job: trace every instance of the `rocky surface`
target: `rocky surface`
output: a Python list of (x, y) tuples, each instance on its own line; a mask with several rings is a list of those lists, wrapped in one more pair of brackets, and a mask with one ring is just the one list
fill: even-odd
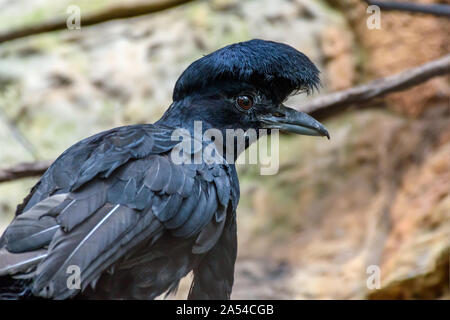
[[(367, 7), (363, 1), (357, 0), (328, 0), (329, 4), (342, 11), (354, 31), (356, 42), (361, 51), (358, 60), (361, 71), (362, 79), (384, 77), (441, 57), (450, 51), (450, 35), (443, 30), (450, 30), (450, 23), (449, 19), (420, 14), (413, 14), (401, 12), (386, 12), (382, 11), (380, 16), (381, 28), (372, 30), (367, 27), (367, 21), (371, 13), (367, 13)], [(426, 109), (440, 103), (448, 103), (448, 98), (450, 94), (449, 81), (449, 76), (433, 79), (412, 89), (390, 95), (387, 99), (390, 109), (412, 116), (418, 116)], [(416, 0), (412, 2), (431, 3), (443, 3), (438, 0)]]
[[(258, 188), (262, 181), (245, 180), (243, 189), (252, 199), (247, 211), (241, 212), (242, 226), (250, 229), (253, 236), (240, 243), (242, 248), (256, 248), (248, 252), (273, 252), (273, 256), (291, 266), (295, 266), (286, 281), (294, 298), (434, 298), (439, 297), (448, 291), (448, 252), (450, 241), (449, 147), (450, 113), (444, 108), (417, 121), (412, 121), (384, 112), (356, 112), (333, 119), (327, 123), (334, 136), (330, 143), (317, 143), (302, 137), (290, 137), (281, 142), (291, 153), (283, 153), (280, 171), (276, 179), (271, 179)], [(381, 289), (371, 291), (367, 289), (368, 267), (374, 265), (381, 269)], [(265, 240), (256, 241), (259, 236)]]
[[(332, 135), (331, 141), (310, 137), (282, 136), (280, 140), (280, 172), (275, 176), (259, 176), (257, 166), (240, 166), (242, 198), (238, 213), (239, 237), (239, 253), (233, 298), (254, 299), (352, 299), (359, 298), (380, 299), (449, 298), (450, 198), (450, 132), (449, 81), (443, 77), (385, 99), (386, 110), (354, 110), (325, 121)], [(110, 22), (92, 27), (43, 35), (2, 44), (0, 50), (0, 166), (38, 159), (53, 159), (74, 142), (95, 132), (123, 124), (151, 122), (158, 118), (170, 103), (171, 92), (178, 75), (192, 61), (226, 44), (252, 38), (263, 38), (289, 43), (307, 54), (320, 68), (324, 85), (321, 92), (343, 89), (379, 76), (385, 76), (443, 55), (450, 50), (445, 20), (404, 14), (382, 13), (382, 30), (368, 30), (365, 25), (367, 15), (360, 1), (264, 0), (214, 0), (200, 1), (155, 15), (127, 20)], [(69, 1), (59, 1), (57, 6), (48, 0), (16, 1), (0, 0), (0, 30), (32, 23), (57, 15), (64, 15)], [(0, 185), (0, 232), (12, 217), (14, 210), (36, 179), (27, 179)], [(79, 1), (82, 14), (105, 6), (106, 1)], [(381, 287), (369, 290), (368, 284), (373, 266), (380, 270)], [(189, 276), (181, 285), (176, 298), (184, 298), (189, 286)], [(291, 106), (302, 102), (306, 97), (296, 96), (286, 103)]]

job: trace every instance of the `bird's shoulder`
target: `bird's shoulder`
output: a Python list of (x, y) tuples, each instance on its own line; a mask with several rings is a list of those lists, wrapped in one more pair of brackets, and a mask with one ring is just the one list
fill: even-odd
[(119, 167), (131, 160), (143, 158), (152, 154), (161, 154), (171, 149), (177, 142), (170, 139), (172, 130), (168, 127), (150, 124), (140, 124), (119, 127), (101, 132), (77, 142), (62, 153), (51, 165), (33, 188), (22, 204), (18, 206), (17, 215), (49, 196), (56, 193), (64, 193), (78, 189), (87, 182), (98, 176), (106, 178)]
[[(109, 184), (114, 183), (114, 178), (124, 182), (130, 187), (130, 183), (144, 183), (148, 186), (152, 184), (156, 186), (165, 182), (165, 187), (160, 190), (155, 189), (151, 191), (172, 191), (179, 188), (181, 178), (186, 176), (195, 177), (208, 183), (214, 180), (221, 202), (232, 200), (232, 208), (236, 209), (239, 198), (239, 184), (235, 166), (225, 163), (221, 164), (195, 163), (175, 165), (168, 154), (180, 141), (171, 138), (174, 128), (162, 125), (142, 124), (118, 127), (96, 134), (80, 141), (73, 145), (61, 154), (52, 164), (32, 189), (30, 193), (18, 207), (16, 214), (17, 215), (30, 208), (37, 203), (55, 194), (74, 192), (88, 184), (92, 184), (100, 179), (108, 179)], [(122, 191), (117, 182), (117, 197), (123, 199)], [(136, 200), (132, 197), (126, 200), (130, 204)]]

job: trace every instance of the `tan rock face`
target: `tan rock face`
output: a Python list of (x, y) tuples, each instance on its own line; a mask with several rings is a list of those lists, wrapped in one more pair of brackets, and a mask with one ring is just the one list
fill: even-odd
[(323, 30), (321, 37), (322, 51), (324, 56), (327, 72), (325, 82), (331, 91), (335, 91), (345, 89), (351, 87), (356, 81), (357, 76), (356, 72), (355, 49), (355, 45), (351, 32), (343, 33), (341, 29), (332, 26)]
[[(450, 114), (445, 107), (429, 113), (422, 119), (413, 121), (380, 112), (357, 112), (336, 118), (327, 124), (334, 136), (329, 143), (322, 141), (313, 142), (302, 137), (290, 137), (280, 142), (291, 151), (290, 155), (284, 154), (279, 175), (271, 178), (271, 182), (264, 183), (263, 191), (243, 183), (243, 189), (249, 192), (242, 197), (253, 196), (251, 208), (241, 208), (240, 214), (242, 234), (250, 233), (254, 236), (243, 242), (240, 248), (243, 256), (257, 256), (259, 238), (272, 239), (264, 242), (264, 252), (269, 252), (280, 261), (288, 261), (291, 268), (284, 277), (291, 296), (297, 298), (439, 298), (448, 292), (448, 252), (450, 245), (450, 144), (447, 137), (450, 129)], [(379, 271), (380, 288), (372, 290), (367, 286), (374, 265)]]
[[(366, 12), (367, 5), (363, 1), (355, 0), (349, 0), (343, 1), (329, 0), (329, 2), (340, 8), (347, 17), (351, 25), (364, 56), (361, 60), (361, 66), (367, 77), (371, 79), (387, 76), (438, 58), (450, 53), (450, 33), (443, 30), (450, 30), (450, 20), (427, 15), (381, 11), (381, 29), (369, 29), (366, 22), (370, 14)], [(440, 77), (403, 92), (390, 95), (387, 99), (390, 108), (408, 115), (416, 116), (420, 114), (427, 108), (439, 103), (447, 103), (450, 95), (449, 77)], [(421, 0), (415, 2), (430, 3), (440, 3), (438, 0)]]
[(382, 259), (383, 281), (384, 289), (379, 292), (375, 291), (370, 293), (369, 298), (433, 298), (448, 293), (449, 277), (450, 237), (450, 140), (437, 148), (426, 160), (422, 165), (411, 168), (406, 174), (400, 186), (391, 212), (392, 228), (383, 251)]

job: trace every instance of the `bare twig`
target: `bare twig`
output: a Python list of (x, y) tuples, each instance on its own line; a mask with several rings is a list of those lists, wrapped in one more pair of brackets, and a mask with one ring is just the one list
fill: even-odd
[(1, 107), (0, 108), (0, 118), (5, 124), (9, 129), (14, 138), (24, 147), (24, 149), (28, 151), (33, 157), (35, 159), (39, 156), (33, 144), (22, 134), (21, 130), (17, 127), (13, 121), (11, 121)]
[(385, 1), (363, 0), (369, 5), (374, 5), (378, 6), (381, 10), (390, 11), (403, 11), (415, 13), (418, 13), (433, 14), (431, 15), (450, 17), (450, 5), (442, 4), (428, 4), (405, 2), (389, 1)]
[[(83, 27), (97, 24), (112, 20), (119, 19), (129, 18), (144, 15), (161, 11), (171, 8), (193, 1), (194, 0), (157, 0), (149, 2), (127, 3), (112, 6), (102, 11), (83, 16), (81, 18), (81, 26)], [(0, 43), (37, 34), (67, 29), (66, 18), (58, 18), (38, 24), (0, 33)]]
[(21, 163), (9, 168), (4, 169), (0, 169), (0, 182), (5, 182), (27, 177), (39, 176), (43, 174), (47, 169), (51, 163), (50, 161), (38, 161), (40, 162)]
[(382, 96), (395, 91), (404, 90), (424, 82), (434, 77), (444, 75), (450, 73), (450, 54), (433, 61), (388, 77), (375, 80), (370, 83), (318, 97), (310, 101), (304, 106), (297, 108), (308, 113), (316, 118), (321, 119), (327, 118), (335, 114), (343, 111), (353, 104), (365, 102), (374, 98)]
[[(395, 75), (373, 81), (365, 85), (354, 87), (350, 89), (318, 97), (310, 102), (305, 106), (298, 109), (308, 113), (319, 119), (323, 119), (345, 110), (351, 105), (355, 103), (365, 102), (376, 97), (382, 96), (391, 92), (403, 90), (419, 84), (428, 80), (434, 77), (450, 73), (450, 54), (439, 59), (405, 71)], [(43, 174), (50, 164), (50, 162), (36, 162), (34, 163), (23, 163), (7, 169), (0, 169), (0, 182), (4, 182), (26, 177), (37, 176)]]

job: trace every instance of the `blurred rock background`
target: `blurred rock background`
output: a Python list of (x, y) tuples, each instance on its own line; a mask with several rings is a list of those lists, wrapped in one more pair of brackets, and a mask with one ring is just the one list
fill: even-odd
[[(332, 135), (331, 141), (302, 136), (281, 136), (280, 141), (280, 172), (275, 176), (260, 176), (257, 166), (240, 166), (242, 198), (238, 212), (239, 250), (233, 298), (254, 299), (416, 299), (449, 299), (450, 221), (450, 84), (449, 77), (439, 77), (406, 91), (390, 95), (377, 103), (385, 108), (358, 110), (358, 106), (324, 122)], [(268, 39), (288, 43), (308, 55), (322, 71), (323, 93), (339, 90), (398, 72), (450, 53), (450, 22), (442, 18), (395, 12), (381, 12), (381, 30), (368, 30), (366, 7), (360, 0), (200, 0), (181, 7), (142, 17), (109, 22), (76, 30), (49, 33), (0, 44), (0, 168), (26, 161), (52, 160), (73, 143), (96, 132), (124, 124), (154, 122), (171, 103), (171, 93), (177, 76), (194, 60), (229, 43), (256, 38)], [(70, 4), (79, 5), (82, 15), (105, 7), (119, 1), (95, 0), (61, 1), (39, 0), (0, 0), (0, 32), (65, 15)], [(16, 207), (37, 179), (23, 179), (0, 184), (0, 233), (12, 218)], [(377, 266), (381, 273), (381, 288), (370, 290), (367, 284), (371, 275), (369, 266)], [(295, 96), (286, 103), (295, 106), (312, 97)], [(176, 298), (184, 298), (189, 285), (189, 279), (183, 282)]]

